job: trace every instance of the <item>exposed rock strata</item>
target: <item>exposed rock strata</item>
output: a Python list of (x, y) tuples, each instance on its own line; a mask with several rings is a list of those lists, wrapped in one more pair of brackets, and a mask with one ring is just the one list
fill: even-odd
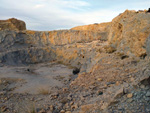
[[(24, 22), (17, 21), (16, 19), (10, 19), (5, 22), (10, 22), (8, 26), (7, 25), (3, 28), (10, 28), (10, 30), (4, 30), (0, 31), (0, 60), (5, 63), (12, 64), (16, 63), (19, 64), (19, 62), (25, 64), (32, 63), (36, 63), (40, 62), (57, 60), (74, 66), (78, 66), (84, 68), (91, 67), (88, 69), (93, 68), (89, 65), (94, 65), (98, 61), (100, 54), (104, 52), (111, 53), (117, 51), (117, 54), (124, 55), (121, 57), (128, 56), (137, 56), (142, 57), (146, 56), (145, 42), (147, 38), (150, 33), (150, 24), (149, 20), (150, 18), (150, 14), (145, 12), (141, 12), (139, 13), (135, 11), (130, 11), (126, 10), (126, 11), (115, 18), (109, 23), (96, 24), (76, 27), (71, 30), (64, 30), (44, 32), (30, 31), (9, 31), (12, 30), (25, 30)], [(11, 25), (11, 21), (15, 21), (13, 25), (16, 25), (16, 27)], [(8, 56), (11, 56), (11, 63), (8, 59), (10, 59)], [(2, 24), (6, 21), (1, 21)], [(15, 57), (19, 55), (20, 53), (20, 57)], [(108, 43), (106, 42), (108, 38)]]
[[(101, 35), (102, 34), (91, 31), (78, 31), (74, 30), (54, 31), (46, 32), (26, 31), (12, 31), (7, 30), (3, 31), (0, 31), (0, 58), (1, 62), (6, 64), (13, 65), (18, 64), (16, 65), (23, 64), (38, 63), (48, 61), (60, 61), (66, 64), (70, 64), (73, 66), (77, 66), (81, 67), (83, 64), (86, 68), (89, 63), (86, 62), (93, 62), (89, 59), (94, 58), (96, 53), (95, 48), (96, 44), (97, 43), (101, 40)], [(95, 45), (91, 46), (92, 41), (93, 44)], [(94, 39), (96, 43), (94, 43)], [(85, 48), (88, 47), (89, 49)]]

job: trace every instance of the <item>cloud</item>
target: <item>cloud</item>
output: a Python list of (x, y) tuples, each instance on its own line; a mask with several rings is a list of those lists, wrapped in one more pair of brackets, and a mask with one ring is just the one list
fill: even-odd
[(41, 8), (45, 6), (42, 4), (38, 4), (33, 7), (35, 8)]
[(40, 30), (52, 30), (66, 28), (70, 28), (75, 26), (89, 24), (105, 22), (110, 21), (116, 16), (120, 13), (124, 11), (126, 9), (130, 9), (132, 8), (137, 10), (139, 6), (141, 8), (147, 7), (146, 8), (150, 5), (149, 0), (144, 0), (146, 1), (140, 0), (133, 0), (133, 2), (132, 2), (128, 0), (124, 1), (114, 0), (115, 1), (110, 0), (106, 1), (98, 0), (51, 0), (22, 0), (24, 1), (18, 0), (0, 0), (0, 11), (1, 19), (5, 19), (13, 17), (20, 19), (25, 21), (27, 25), (27, 29)]

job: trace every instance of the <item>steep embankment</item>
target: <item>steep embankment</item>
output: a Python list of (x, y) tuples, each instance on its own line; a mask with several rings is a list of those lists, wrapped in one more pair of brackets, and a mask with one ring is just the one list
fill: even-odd
[[(97, 24), (75, 27), (70, 30), (62, 30), (45, 32), (29, 31), (17, 31), (20, 30), (25, 30), (25, 23), (21, 21), (14, 19), (10, 19), (5, 21), (1, 21), (0, 42), (0, 59), (2, 63), (11, 64), (23, 64), (36, 63), (55, 60), (67, 63), (77, 67), (87, 67), (87, 65), (94, 61), (93, 66), (96, 62), (93, 60), (97, 59), (98, 60), (101, 53), (111, 53), (117, 51), (116, 53), (125, 56), (132, 56), (145, 57), (146, 55), (145, 42), (147, 38), (150, 33), (150, 24), (149, 20), (150, 18), (150, 14), (145, 12), (141, 12), (131, 11), (126, 10), (126, 11), (115, 18), (111, 22), (107, 23)], [(16, 31), (9, 31), (11, 30), (18, 30)]]
[(150, 17), (150, 13), (143, 12), (139, 12), (126, 10), (126, 11), (115, 18), (112, 21), (108, 38), (109, 40), (110, 45), (116, 48), (118, 51), (123, 52), (129, 56), (135, 55), (136, 56), (141, 57), (146, 55), (145, 44), (145, 42), (150, 33), (150, 20), (149, 22)]
[(107, 32), (108, 36), (109, 47), (116, 49), (119, 52), (129, 56), (135, 56), (142, 57), (146, 55), (146, 48), (145, 50), (146, 45), (145, 44), (146, 40), (150, 33), (150, 20), (149, 22), (150, 17), (150, 13), (143, 11), (139, 12), (126, 10), (126, 11), (118, 16), (112, 20), (113, 21), (108, 23), (96, 24), (91, 25), (79, 26), (71, 29), (78, 30), (90, 30), (100, 32)]
[[(103, 34), (92, 31), (83, 31), (69, 30), (51, 31), (47, 32), (27, 31), (15, 31), (4, 30), (0, 31), (0, 58), (1, 62), (6, 64), (13, 65), (36, 63), (38, 63), (48, 61), (59, 61), (67, 64), (71, 64), (72, 66), (81, 67), (81, 62), (83, 66), (89, 58), (90, 60), (90, 57), (96, 57), (91, 54), (95, 54), (95, 50), (96, 48), (92, 46), (91, 47), (88, 45), (94, 41), (100, 41), (102, 37)], [(88, 47), (86, 46), (90, 47), (89, 49), (85, 48)], [(85, 44), (83, 46), (82, 42), (83, 43)], [(84, 58), (82, 57), (87, 56)], [(96, 44), (97, 43), (93, 44), (96, 45)]]

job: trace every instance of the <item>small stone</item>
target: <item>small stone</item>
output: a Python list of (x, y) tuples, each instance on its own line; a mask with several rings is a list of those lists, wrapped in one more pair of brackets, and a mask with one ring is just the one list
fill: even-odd
[(54, 99), (58, 98), (59, 94), (57, 93), (53, 93), (55, 94), (51, 94), (52, 99)]
[(146, 94), (147, 97), (150, 97), (150, 92), (149, 90)]
[(130, 79), (132, 83), (135, 79), (133, 77), (130, 78)]
[(73, 106), (72, 104), (71, 109), (75, 109), (79, 107), (78, 106), (77, 104), (74, 105)]
[(129, 98), (132, 98), (133, 96), (133, 94), (131, 93), (129, 94), (127, 94), (128, 99)]
[(149, 112), (150, 112), (150, 109), (147, 108), (146, 111)]
[(0, 91), (0, 95), (4, 95), (6, 92), (7, 91)]
[(29, 99), (32, 101), (34, 101), (34, 98)]
[(116, 84), (117, 86), (120, 85), (119, 81), (117, 81)]
[(50, 111), (53, 111), (54, 110), (54, 106), (52, 105), (50, 105)]
[(4, 97), (4, 100), (8, 100), (7, 96), (5, 99)]
[(133, 100), (134, 99), (129, 99), (128, 101), (130, 104)]
[(64, 113), (71, 113), (71, 111), (67, 111)]
[(129, 92), (127, 88), (123, 88), (123, 94), (127, 94)]
[(60, 113), (65, 113), (65, 110), (61, 110)]
[(73, 100), (70, 104), (71, 105), (75, 104), (74, 103)]
[(140, 88), (144, 89), (145, 87), (145, 85), (141, 85)]
[(45, 113), (47, 112), (43, 109), (38, 112), (40, 113)]
[(145, 86), (146, 91), (147, 90), (150, 89), (148, 86)]
[(1, 111), (3, 112), (7, 111), (8, 108), (6, 106), (2, 106), (4, 107), (1, 107)]
[(101, 78), (96, 79), (99, 81), (100, 81), (104, 80)]
[(68, 91), (68, 88), (63, 88), (63, 92), (64, 92)]

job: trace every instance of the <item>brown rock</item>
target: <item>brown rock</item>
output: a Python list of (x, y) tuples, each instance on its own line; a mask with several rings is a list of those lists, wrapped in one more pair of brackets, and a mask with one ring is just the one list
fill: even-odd
[(40, 113), (45, 113), (47, 112), (43, 109), (38, 112)]
[(54, 106), (52, 105), (50, 105), (50, 111), (53, 111), (54, 110)]
[(26, 30), (26, 26), (25, 22), (24, 22), (20, 20), (18, 20), (14, 18), (11, 18), (7, 20), (0, 20), (0, 30), (7, 30), (5, 29), (14, 30)]
[(67, 111), (64, 113), (71, 113), (71, 111)]
[(2, 106), (1, 109), (2, 113), (3, 112), (7, 111), (8, 108), (6, 106)]
[(78, 107), (78, 105), (76, 104), (74, 105), (71, 106), (72, 111), (73, 109), (77, 109)]
[(65, 110), (61, 110), (60, 113), (65, 113)]
[(103, 81), (103, 79), (101, 78), (96, 79), (99, 81)]
[(89, 104), (87, 105), (82, 105), (81, 108), (81, 112), (79, 113), (85, 113), (90, 111), (94, 106), (95, 105)]
[(134, 96), (132, 95), (134, 94), (131, 93), (127, 94), (128, 99), (129, 98), (132, 98)]
[(149, 18), (150, 20), (150, 15), (146, 13), (137, 13), (136, 11), (132, 11), (126, 10), (126, 11), (115, 18), (112, 21), (108, 38), (109, 43), (114, 46), (117, 47), (118, 50), (120, 50), (124, 51), (124, 53), (129, 55), (131, 54), (135, 54), (137, 56), (141, 57), (146, 54), (146, 51), (144, 47), (145, 45), (145, 41), (149, 35), (150, 33), (150, 25)]

